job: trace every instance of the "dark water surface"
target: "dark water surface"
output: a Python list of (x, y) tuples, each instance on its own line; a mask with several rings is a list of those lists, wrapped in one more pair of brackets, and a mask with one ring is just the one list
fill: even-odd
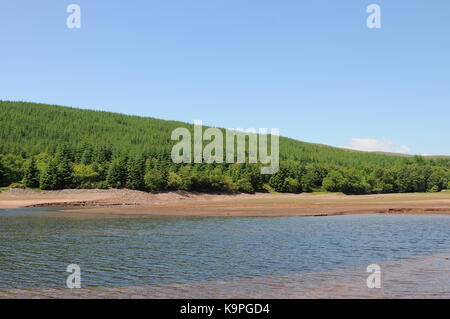
[[(83, 288), (106, 287), (135, 287), (216, 281), (238, 281), (244, 278), (275, 278), (279, 276), (299, 276), (310, 273), (325, 273), (329, 275), (350, 268), (363, 269), (370, 264), (400, 263), (409, 258), (439, 254), (443, 256), (450, 251), (450, 216), (434, 215), (357, 215), (322, 217), (279, 217), (273, 218), (223, 217), (92, 216), (68, 214), (37, 209), (16, 210), (0, 210), (0, 289), (29, 288), (65, 288), (67, 275), (66, 268), (68, 264), (78, 264), (81, 268)], [(301, 280), (306, 285), (314, 286), (313, 277), (308, 284)]]

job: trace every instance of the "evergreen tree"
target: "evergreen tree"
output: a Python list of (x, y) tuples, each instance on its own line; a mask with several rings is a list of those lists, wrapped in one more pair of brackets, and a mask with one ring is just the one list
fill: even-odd
[(98, 163), (102, 163), (111, 161), (112, 156), (112, 152), (110, 148), (103, 146), (102, 145), (99, 149), (98, 148), (94, 154), (93, 159), (93, 160)]
[(14, 182), (20, 182), (23, 178), (23, 173), (24, 169), (23, 168), (25, 161), (25, 159), (20, 156), (12, 154), (7, 154), (2, 156), (0, 160), (2, 161), (4, 178), (3, 185), (8, 185)]
[(68, 158), (62, 158), (61, 161), (58, 166), (57, 180), (57, 184), (58, 188), (64, 189), (65, 188), (71, 188), (73, 183), (73, 168)]
[(32, 157), (30, 161), (28, 163), (25, 170), (24, 174), (23, 183), (26, 187), (33, 188), (39, 187), (40, 181), (40, 175), (39, 171), (37, 167), (36, 161), (34, 157)]
[(58, 188), (58, 166), (55, 160), (56, 159), (51, 159), (48, 164), (46, 168), (43, 171), (40, 177), (40, 188), (43, 190), (54, 190)]
[(84, 151), (81, 158), (81, 163), (85, 165), (88, 165), (92, 163), (93, 159), (93, 152), (91, 148), (89, 147), (84, 150)]
[(6, 182), (6, 177), (5, 170), (4, 166), (2, 162), (1, 157), (0, 158), (0, 186), (5, 186), (7, 181)]
[(109, 162), (99, 162), (101, 163), (94, 162), (92, 165), (93, 170), (98, 174), (98, 181), (104, 181), (106, 180), (110, 164)]
[(127, 178), (127, 159), (125, 158), (118, 158), (114, 159), (109, 167), (106, 180), (109, 185), (116, 188), (125, 187)]
[(144, 163), (142, 159), (140, 158), (131, 158), (128, 164), (127, 187), (137, 190), (143, 190), (145, 182), (144, 181)]
[(67, 160), (71, 162), (74, 161), (75, 157), (73, 153), (73, 150), (65, 143), (57, 147), (56, 156), (57, 161), (60, 161)]

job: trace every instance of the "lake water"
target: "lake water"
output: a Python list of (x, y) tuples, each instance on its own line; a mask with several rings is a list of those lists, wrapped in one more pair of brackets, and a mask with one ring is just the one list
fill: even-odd
[(81, 268), (82, 291), (90, 296), (205, 297), (322, 297), (367, 296), (366, 267), (370, 264), (382, 265), (384, 289), (377, 290), (374, 296), (392, 296), (397, 297), (418, 296), (447, 297), (450, 291), (450, 231), (450, 216), (436, 215), (358, 215), (319, 217), (276, 217), (272, 218), (214, 217), (102, 216), (80, 215), (33, 209), (19, 210), (0, 210), (0, 292), (0, 296), (39, 294), (46, 296), (66, 294), (66, 266), (77, 263)]

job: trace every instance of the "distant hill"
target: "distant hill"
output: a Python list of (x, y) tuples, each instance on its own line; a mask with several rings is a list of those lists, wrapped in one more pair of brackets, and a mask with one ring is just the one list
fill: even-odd
[(387, 152), (375, 151), (370, 153), (381, 154), (391, 156), (408, 157), (413, 157), (414, 155), (409, 154), (397, 153)]
[[(371, 152), (373, 153), (386, 155), (390, 156), (409, 157), (413, 157), (418, 155), (405, 154), (401, 153), (384, 152), (381, 152), (377, 151), (379, 152)], [(421, 157), (429, 159), (450, 159), (450, 156), (442, 155), (420, 155)]]

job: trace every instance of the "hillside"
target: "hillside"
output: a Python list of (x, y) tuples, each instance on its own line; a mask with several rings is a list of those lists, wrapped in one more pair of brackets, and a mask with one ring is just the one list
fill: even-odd
[[(64, 144), (76, 149), (80, 149), (85, 145), (90, 145), (95, 147), (106, 146), (111, 147), (116, 151), (136, 152), (155, 154), (170, 154), (173, 143), (170, 139), (171, 131), (178, 127), (186, 127), (192, 130), (192, 125), (182, 122), (161, 120), (153, 118), (126, 115), (108, 112), (79, 109), (59, 106), (29, 103), (0, 101), (0, 154), (35, 155), (42, 152), (55, 152), (59, 145)], [(280, 152), (282, 159), (286, 159), (342, 165), (352, 165), (364, 163), (383, 164), (389, 164), (402, 161), (393, 156), (340, 149), (328, 146), (308, 143), (281, 137), (280, 142)]]
[[(27, 184), (51, 189), (69, 187), (125, 187), (152, 190), (177, 189), (216, 190), (239, 190), (248, 191), (261, 190), (268, 185), (277, 191), (309, 191), (315, 189), (360, 193), (437, 190), (447, 188), (450, 159), (444, 158), (435, 159), (413, 158), (347, 150), (328, 146), (308, 143), (281, 137), (280, 146), (281, 171), (273, 176), (256, 176), (254, 165), (214, 165), (198, 164), (185, 167), (171, 163), (170, 152), (174, 142), (170, 140), (171, 132), (177, 127), (186, 127), (192, 131), (192, 124), (112, 113), (33, 103), (0, 101), (0, 154), (3, 154), (0, 168), (3, 172), (3, 185), (13, 182), (22, 182), (34, 165), (34, 182)], [(392, 179), (399, 179), (398, 174), (416, 176), (413, 185), (396, 185)], [(66, 182), (56, 181), (61, 176), (61, 166), (65, 161)], [(191, 176), (207, 170), (206, 180)], [(49, 171), (55, 171), (49, 182), (42, 183)], [(439, 174), (443, 176), (438, 182), (430, 181), (431, 177)], [(380, 178), (384, 180), (383, 185), (375, 185)], [(212, 176), (218, 179), (215, 183), (211, 181)], [(383, 176), (388, 171), (392, 176)], [(385, 187), (388, 182), (393, 185)], [(117, 175), (114, 180), (112, 173)], [(133, 175), (136, 181), (131, 181)]]

